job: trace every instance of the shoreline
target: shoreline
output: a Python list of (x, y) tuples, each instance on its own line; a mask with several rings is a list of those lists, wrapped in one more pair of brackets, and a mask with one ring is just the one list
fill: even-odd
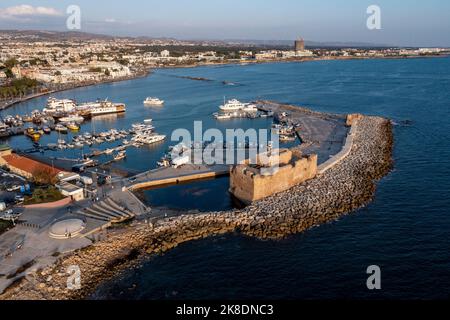
[(222, 66), (243, 66), (257, 64), (280, 63), (297, 63), (321, 61), (333, 61), (368, 60), (391, 60), (404, 59), (435, 58), (442, 58), (449, 57), (450, 55), (444, 54), (439, 55), (423, 56), (373, 57), (309, 57), (298, 59), (291, 59), (281, 60), (277, 59), (260, 61), (256, 60), (251, 60), (243, 62), (232, 61), (222, 62), (189, 64), (181, 65), (146, 67), (144, 71), (139, 72), (135, 75), (127, 77), (90, 83), (74, 84), (62, 89), (57, 89), (46, 92), (35, 94), (13, 101), (5, 103), (0, 102), (0, 112), (12, 107), (17, 104), (31, 100), (40, 97), (79, 88), (94, 86), (104, 84), (126, 81), (147, 77), (155, 70), (190, 68)]
[[(354, 143), (348, 156), (324, 173), (311, 180), (268, 198), (258, 201), (243, 209), (237, 209), (229, 211), (192, 214), (186, 213), (178, 217), (166, 218), (153, 226), (142, 221), (138, 221), (111, 234), (107, 239), (59, 258), (55, 264), (44, 269), (31, 273), (13, 284), (1, 295), (0, 299), (83, 299), (89, 297), (101, 283), (111, 280), (125, 270), (137, 266), (142, 258), (163, 253), (185, 242), (234, 232), (254, 238), (276, 240), (305, 231), (315, 226), (338, 219), (366, 205), (373, 199), (376, 189), (376, 182), (389, 173), (393, 164), (392, 156), (393, 142), (392, 124), (388, 119), (372, 116), (364, 116), (357, 122), (353, 137)], [(79, 265), (82, 276), (82, 288), (76, 291), (66, 289), (67, 268), (74, 265)], [(329, 113), (319, 113), (325, 116)]]
[(147, 69), (147, 70), (140, 72), (135, 75), (131, 76), (114, 79), (100, 81), (98, 82), (88, 83), (72, 84), (66, 87), (67, 88), (57, 89), (51, 90), (47, 92), (38, 93), (21, 98), (18, 100), (13, 101), (3, 104), (0, 101), (0, 112), (12, 107), (17, 104), (31, 100), (40, 97), (53, 94), (54, 93), (62, 92), (80, 88), (93, 86), (105, 84), (119, 82), (132, 80), (146, 77), (151, 74), (151, 69)]

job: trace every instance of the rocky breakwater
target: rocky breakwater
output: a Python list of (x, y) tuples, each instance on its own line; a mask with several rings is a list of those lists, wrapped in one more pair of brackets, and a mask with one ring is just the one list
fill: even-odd
[(257, 223), (241, 226), (241, 231), (248, 235), (263, 238), (279, 238), (294, 233), (303, 231), (315, 225), (334, 220), (363, 206), (370, 202), (375, 193), (376, 182), (388, 173), (392, 167), (392, 156), (393, 138), (391, 122), (383, 118), (366, 116), (358, 120), (351, 151), (345, 158), (333, 167), (315, 178), (284, 192), (257, 202), (245, 209), (256, 219)]
[[(225, 212), (216, 212), (201, 214), (189, 214), (160, 221), (154, 226), (139, 222), (111, 234), (108, 239), (60, 258), (54, 265), (32, 273), (16, 283), (3, 294), (0, 299), (78, 299), (87, 297), (97, 288), (98, 284), (115, 276), (125, 268), (129, 268), (140, 261), (137, 257), (153, 254), (160, 254), (175, 247), (181, 243), (210, 236), (238, 231), (243, 234), (264, 239), (278, 239), (294, 233), (301, 232), (315, 225), (334, 220), (368, 203), (374, 195), (377, 180), (388, 173), (392, 165), (391, 157), (393, 140), (391, 123), (383, 118), (365, 116), (358, 120), (351, 151), (348, 156), (323, 174), (314, 179), (286, 191), (256, 202), (244, 209)], [(68, 271), (70, 266), (77, 266), (81, 272), (81, 288), (77, 290), (67, 290)]]

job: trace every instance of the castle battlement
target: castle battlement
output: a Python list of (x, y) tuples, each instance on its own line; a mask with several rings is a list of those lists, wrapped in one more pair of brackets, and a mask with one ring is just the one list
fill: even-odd
[(277, 152), (272, 151), (272, 155), (264, 154), (259, 154), (256, 161), (252, 161), (248, 160), (239, 165), (232, 167), (230, 174), (230, 192), (237, 198), (245, 203), (249, 203), (289, 189), (292, 187), (315, 177), (317, 173), (317, 155), (302, 155), (298, 152), (296, 152), (286, 149), (281, 149)]

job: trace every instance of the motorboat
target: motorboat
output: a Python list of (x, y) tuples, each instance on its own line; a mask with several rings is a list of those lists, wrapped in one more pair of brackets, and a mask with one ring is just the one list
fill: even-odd
[(164, 104), (164, 100), (159, 99), (154, 97), (148, 97), (143, 101), (144, 105), (153, 105), (160, 106)]

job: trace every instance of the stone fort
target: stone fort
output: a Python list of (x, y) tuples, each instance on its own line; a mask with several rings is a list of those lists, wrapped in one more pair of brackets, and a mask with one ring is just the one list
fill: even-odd
[(317, 154), (303, 155), (297, 149), (281, 149), (273, 151), (270, 155), (266, 153), (257, 155), (257, 159), (247, 160), (232, 168), (230, 174), (230, 192), (239, 200), (247, 204), (252, 202), (289, 189), (299, 184), (315, 177), (317, 173)]

